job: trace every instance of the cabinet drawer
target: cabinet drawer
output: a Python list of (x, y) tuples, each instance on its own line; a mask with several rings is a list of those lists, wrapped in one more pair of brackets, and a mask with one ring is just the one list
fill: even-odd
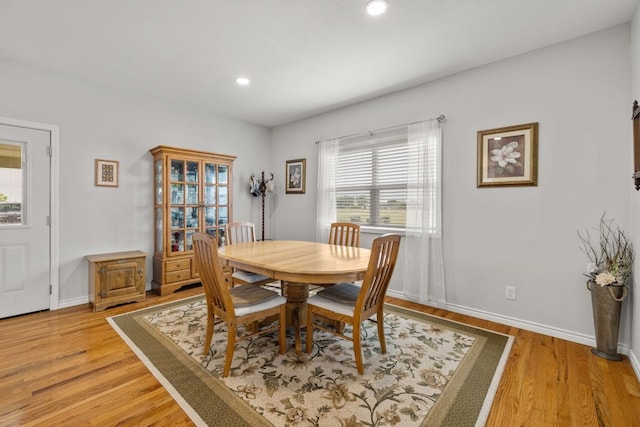
[(191, 268), (191, 259), (187, 258), (188, 259), (182, 259), (178, 260), (168, 261), (165, 264), (165, 270), (167, 273), (176, 271), (181, 270), (190, 270)]
[(181, 281), (190, 279), (191, 277), (190, 270), (180, 270), (178, 271), (167, 272), (166, 275), (166, 282), (169, 283)]

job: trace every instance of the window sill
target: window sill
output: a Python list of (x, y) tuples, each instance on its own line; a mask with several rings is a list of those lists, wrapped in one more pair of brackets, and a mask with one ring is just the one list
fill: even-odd
[(360, 228), (360, 232), (364, 234), (381, 235), (389, 233), (399, 234), (397, 235), (405, 236), (405, 228), (382, 227), (362, 226)]

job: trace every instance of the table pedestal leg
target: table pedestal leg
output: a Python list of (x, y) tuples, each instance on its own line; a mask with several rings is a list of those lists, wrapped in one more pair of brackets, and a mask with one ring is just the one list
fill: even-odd
[(301, 351), (301, 326), (306, 323), (306, 303), (309, 293), (309, 285), (305, 283), (297, 283), (282, 281), (283, 294), (287, 300), (287, 324), (294, 326), (295, 336), (295, 348), (296, 354), (300, 355)]

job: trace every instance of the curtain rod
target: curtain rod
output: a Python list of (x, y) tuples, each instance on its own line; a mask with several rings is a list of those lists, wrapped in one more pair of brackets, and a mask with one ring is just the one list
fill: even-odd
[[(371, 131), (360, 133), (345, 135), (335, 138), (329, 138), (332, 139), (341, 139), (349, 137), (354, 137), (368, 135), (372, 135), (381, 132), (390, 130), (396, 128), (404, 127), (420, 123), (424, 121), (431, 121), (435, 120), (439, 122), (445, 121), (446, 117), (444, 114), (441, 114), (435, 118), (424, 120), (406, 123), (392, 126), (384, 128), (376, 129)], [(318, 144), (322, 141), (315, 141), (315, 144)]]

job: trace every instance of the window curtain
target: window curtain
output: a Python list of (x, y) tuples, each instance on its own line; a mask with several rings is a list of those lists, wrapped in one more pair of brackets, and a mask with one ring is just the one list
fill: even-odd
[(429, 120), (408, 126), (409, 155), (407, 207), (406, 218), (406, 234), (404, 247), (405, 263), (403, 289), (410, 299), (422, 303), (436, 306), (446, 303), (446, 299), (442, 242), (441, 169), (442, 131), (439, 120)]
[(339, 143), (339, 139), (332, 139), (318, 143), (318, 168), (317, 191), (317, 210), (316, 233), (316, 241), (321, 242), (328, 242), (330, 224), (336, 221), (337, 216), (336, 209), (336, 172)]

